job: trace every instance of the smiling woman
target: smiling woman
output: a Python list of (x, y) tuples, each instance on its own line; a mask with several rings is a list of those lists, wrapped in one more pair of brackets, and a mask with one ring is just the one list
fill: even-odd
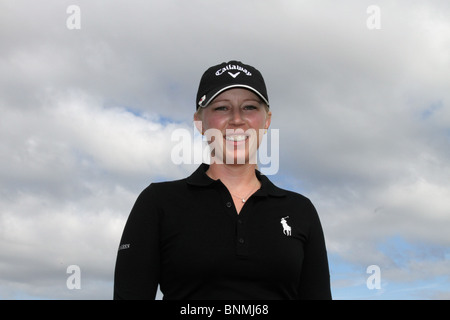
[(271, 118), (271, 113), (268, 106), (255, 94), (248, 90), (240, 88), (232, 88), (222, 93), (215, 98), (208, 108), (199, 108), (194, 116), (196, 125), (201, 125), (197, 128), (202, 134), (206, 136), (212, 151), (211, 158), (211, 162), (221, 164), (235, 164), (256, 163), (256, 152), (262, 140), (264, 131), (269, 127)]
[(278, 188), (265, 176), (260, 173), (252, 159), (271, 120), (268, 97), (263, 77), (257, 69), (236, 60), (210, 67), (202, 76), (197, 96), (197, 108), (194, 117), (198, 130), (207, 137), (211, 153), (211, 164), (203, 164), (189, 177), (176, 181), (153, 183), (140, 194), (130, 214), (123, 233), (116, 262), (114, 292), (114, 299), (154, 299), (158, 284), (165, 299), (331, 299), (329, 269), (324, 237), (318, 215), (310, 200), (300, 194)]

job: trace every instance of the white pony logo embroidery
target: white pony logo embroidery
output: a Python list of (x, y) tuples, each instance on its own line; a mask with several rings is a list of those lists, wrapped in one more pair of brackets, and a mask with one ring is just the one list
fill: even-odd
[(287, 223), (286, 219), (290, 217), (288, 216), (281, 218), (281, 221), (280, 221), (283, 227), (283, 233), (287, 236), (291, 236), (291, 228)]

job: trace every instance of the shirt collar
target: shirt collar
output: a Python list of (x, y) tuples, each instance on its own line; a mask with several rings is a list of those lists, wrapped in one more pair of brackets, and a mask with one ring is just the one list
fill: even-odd
[[(194, 186), (204, 187), (209, 186), (216, 182), (216, 181), (209, 177), (206, 173), (210, 165), (202, 163), (186, 180), (187, 183)], [(262, 174), (257, 170), (255, 170), (256, 175), (258, 179), (261, 183), (261, 189), (256, 192), (255, 195), (265, 196), (269, 195), (277, 197), (282, 197), (286, 195), (286, 191), (274, 185), (266, 176)]]

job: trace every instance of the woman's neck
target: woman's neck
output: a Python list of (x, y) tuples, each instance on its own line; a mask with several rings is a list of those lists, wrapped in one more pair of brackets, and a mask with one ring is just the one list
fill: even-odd
[(215, 180), (220, 179), (223, 184), (230, 190), (237, 192), (245, 192), (249, 188), (254, 188), (258, 185), (259, 187), (259, 181), (255, 174), (256, 165), (254, 164), (231, 165), (223, 164), (211, 164), (209, 168), (206, 173), (211, 178)]

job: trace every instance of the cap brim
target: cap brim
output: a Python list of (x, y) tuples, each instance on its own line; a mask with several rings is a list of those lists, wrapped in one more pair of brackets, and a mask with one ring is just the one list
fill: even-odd
[(215, 92), (208, 100), (204, 105), (200, 105), (200, 107), (204, 108), (208, 106), (218, 95), (225, 91), (229, 89), (236, 88), (244, 88), (250, 90), (255, 93), (269, 106), (269, 103), (267, 99), (257, 90), (250, 86), (241, 84), (232, 84), (234, 85), (229, 85), (222, 88)]

